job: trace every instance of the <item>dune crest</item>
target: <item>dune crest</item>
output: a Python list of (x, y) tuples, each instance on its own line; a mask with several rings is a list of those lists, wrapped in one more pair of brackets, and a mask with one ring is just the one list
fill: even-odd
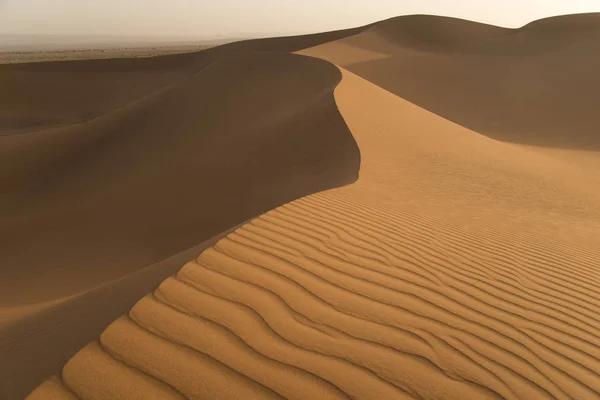
[[(536, 146), (600, 151), (600, 137), (597, 133), (600, 125), (600, 116), (596, 111), (596, 100), (600, 87), (597, 71), (600, 67), (600, 53), (596, 50), (600, 37), (600, 14), (585, 14), (550, 18), (535, 22), (518, 29), (500, 28), (452, 18), (425, 16), (410, 16), (395, 18), (375, 24), (364, 31), (337, 41), (320, 45), (314, 54), (339, 65), (389, 91), (415, 104), (447, 119), (494, 139)], [(387, 57), (357, 62), (349, 58), (341, 59), (337, 48), (342, 45), (356, 47), (361, 50), (383, 54)]]
[[(3, 266), (0, 306), (21, 305), (51, 300), (81, 292), (132, 272), (193, 246), (230, 227), (295, 198), (356, 179), (359, 152), (334, 103), (332, 92), (340, 77), (339, 71), (327, 62), (289, 54), (256, 53), (249, 55), (233, 55), (218, 61), (185, 80), (96, 119), (73, 126), (0, 137), (0, 181), (7, 192), (0, 201), (0, 236), (5, 246), (0, 257)], [(60, 276), (44, 273), (50, 269), (60, 272)], [(285, 184), (294, 179), (295, 185)], [(313, 146), (312, 139), (320, 143)]]
[[(82, 397), (91, 398), (100, 390), (83, 384), (87, 381), (111, 381), (112, 399), (127, 397), (123, 367), (141, 375), (138, 388), (170, 387), (187, 397), (242, 398), (246, 390), (257, 390), (257, 398), (491, 399), (596, 398), (600, 393), (600, 330), (597, 238), (600, 233), (600, 187), (562, 161), (526, 147), (495, 141), (434, 115), (343, 69), (343, 78), (335, 93), (336, 102), (361, 150), (361, 169), (357, 183), (304, 197), (269, 212), (237, 229), (167, 280), (153, 294), (139, 301), (127, 316), (113, 323), (100, 337), (101, 350), (94, 357), (114, 357), (120, 366), (99, 369), (87, 349), (73, 357), (62, 372), (62, 384)], [(203, 383), (223, 367), (234, 374), (227, 389)]]

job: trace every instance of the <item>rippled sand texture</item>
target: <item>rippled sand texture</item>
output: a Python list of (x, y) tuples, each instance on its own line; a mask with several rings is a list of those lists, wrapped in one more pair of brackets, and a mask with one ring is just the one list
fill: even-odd
[(538, 149), (495, 141), (442, 119), (344, 70), (342, 81), (334, 93), (337, 104), (361, 150), (361, 174), (356, 184), (304, 197), (269, 212), (236, 230), (183, 268), (106, 329), (98, 341), (79, 352), (62, 371), (62, 384), (47, 382), (29, 397), (40, 400), (53, 390), (57, 398), (110, 399), (184, 398), (397, 399), (570, 399), (600, 398), (600, 301), (597, 238), (600, 233), (599, 186), (592, 175), (554, 155)]

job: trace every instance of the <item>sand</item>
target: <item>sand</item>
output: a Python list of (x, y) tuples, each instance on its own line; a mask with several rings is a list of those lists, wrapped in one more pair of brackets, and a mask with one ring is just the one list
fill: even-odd
[[(0, 234), (6, 247), (0, 258), (4, 266), (0, 303), (5, 306), (44, 301), (76, 293), (131, 272), (186, 249), (234, 225), (297, 197), (356, 179), (359, 152), (334, 104), (332, 90), (340, 77), (338, 69), (324, 61), (288, 54), (234, 55), (185, 80), (101, 117), (73, 126), (2, 136), (0, 180), (9, 193), (0, 200), (3, 217)], [(45, 278), (28, 281), (36, 274)]]
[[(269, 212), (234, 231), (166, 281), (151, 295), (144, 298), (124, 317), (112, 324), (99, 338), (104, 352), (92, 357), (87, 350), (72, 359), (62, 373), (63, 382), (82, 398), (91, 398), (103, 388), (114, 391), (111, 398), (125, 398), (129, 380), (96, 367), (107, 354), (153, 379), (151, 384), (139, 381), (139, 390), (152, 390), (163, 382), (187, 398), (248, 398), (247, 390), (261, 390), (253, 398), (501, 398), (594, 398), (598, 396), (599, 340), (596, 249), (599, 216), (600, 190), (591, 199), (574, 188), (590, 184), (573, 172), (571, 186), (565, 189), (565, 177), (553, 172), (572, 173), (558, 161), (521, 147), (492, 140), (434, 115), (346, 71), (335, 93), (336, 101), (362, 152), (360, 178), (355, 184), (302, 198)], [(211, 377), (224, 365), (238, 373), (222, 388)], [(84, 379), (96, 382), (94, 387), (84, 385)], [(217, 364), (207, 367), (206, 358)], [(424, 184), (436, 180), (438, 185)]]
[[(487, 40), (491, 52), (504, 48), (504, 30), (450, 19), (424, 30), (421, 16), (402, 26), (402, 19), (383, 22), (384, 35), (369, 27), (353, 37), (299, 51), (303, 60), (322, 58), (340, 63), (341, 80), (333, 92), (336, 108), (360, 150), (359, 179), (338, 180), (335, 188), (317, 191), (274, 208), (242, 225), (194, 258), (110, 326), (66, 363), (60, 374), (37, 388), (28, 398), (128, 399), (133, 398), (233, 398), (487, 399), (600, 398), (600, 335), (599, 294), (600, 182), (595, 173), (600, 157), (589, 133), (574, 130), (569, 142), (546, 120), (547, 136), (539, 124), (538, 130), (518, 130), (528, 140), (472, 130), (402, 95), (384, 83), (407, 79), (396, 71), (378, 72), (379, 82), (353, 67), (366, 63), (411, 61), (389, 50), (389, 46), (451, 58), (465, 57), (456, 49), (479, 49)], [(565, 28), (575, 41), (583, 31), (593, 31), (594, 16), (537, 22), (511, 34), (533, 29), (549, 41)], [(593, 123), (588, 96), (564, 93), (565, 112), (578, 115), (585, 123)], [(352, 46), (366, 38), (373, 44), (352, 53)], [(523, 96), (535, 92), (535, 88), (523, 87)], [(258, 69), (267, 69), (275, 61), (271, 59)], [(433, 85), (425, 91), (432, 97), (436, 89)], [(450, 28), (455, 34), (439, 35)], [(568, 72), (562, 80), (575, 79)]]
[[(358, 175), (359, 151), (333, 100), (333, 89), (342, 77), (338, 69), (325, 61), (288, 54), (300, 44), (310, 46), (321, 42), (318, 36), (242, 42), (197, 53), (145, 59), (124, 59), (6, 65), (0, 66), (1, 98), (10, 106), (0, 110), (0, 132), (0, 185), (4, 188), (0, 203), (0, 358), (0, 398), (23, 398), (38, 382), (55, 373), (80, 348), (187, 260), (148, 271), (148, 267), (194, 247), (199, 254), (198, 244), (268, 210), (306, 194), (352, 182)], [(30, 116), (17, 128), (9, 115)], [(43, 362), (33, 362), (40, 347), (45, 348)], [(50, 120), (34, 116), (53, 115)], [(328, 38), (341, 32), (322, 35)]]
[[(316, 54), (337, 64), (389, 91), (436, 114), (489, 137), (515, 143), (585, 150), (600, 150), (600, 137), (597, 133), (600, 125), (600, 115), (596, 112), (597, 94), (600, 90), (600, 81), (594, 77), (600, 66), (600, 53), (592, 50), (600, 40), (600, 14), (583, 14), (543, 20), (517, 29), (507, 29), (443, 17), (423, 16), (400, 17), (377, 24), (364, 32), (324, 46)], [(371, 60), (340, 60), (337, 48), (342, 45), (385, 55)]]

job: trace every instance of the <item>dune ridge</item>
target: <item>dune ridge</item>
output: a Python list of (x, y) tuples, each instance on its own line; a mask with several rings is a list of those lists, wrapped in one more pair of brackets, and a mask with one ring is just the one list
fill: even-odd
[[(595, 104), (600, 85), (596, 72), (600, 66), (600, 57), (595, 49), (600, 37), (600, 13), (555, 17), (534, 22), (517, 29), (501, 28), (447, 17), (423, 16), (398, 17), (375, 24), (356, 34), (331, 43), (326, 43), (311, 51), (320, 57), (335, 63), (393, 93), (438, 115), (489, 137), (504, 141), (538, 146), (600, 151), (600, 138), (597, 134), (600, 121)], [(342, 58), (337, 48), (341, 45), (380, 54), (378, 58), (363, 60)]]
[[(307, 196), (268, 212), (235, 230), (188, 264), (106, 329), (98, 342), (71, 359), (61, 374), (62, 384), (84, 399), (95, 399), (102, 390), (109, 390), (113, 399), (126, 398), (131, 382), (120, 378), (121, 370), (96, 367), (109, 355), (137, 376), (137, 390), (171, 389), (167, 396), (244, 398), (250, 389), (256, 398), (324, 398), (455, 399), (474, 398), (539, 399), (600, 398), (600, 330), (597, 241), (600, 192), (590, 179), (559, 159), (527, 147), (495, 141), (440, 118), (343, 69), (343, 79), (334, 92), (336, 102), (362, 153), (359, 179), (350, 185)], [(225, 367), (233, 374), (226, 388), (210, 377)], [(45, 390), (42, 386), (28, 398), (44, 398)]]
[[(2, 137), (0, 179), (7, 191), (1, 202), (0, 234), (6, 247), (0, 257), (3, 264), (3, 286), (0, 303), (6, 306), (45, 301), (79, 292), (128, 273), (190, 247), (234, 225), (297, 197), (355, 179), (358, 168), (358, 150), (334, 104), (332, 92), (340, 77), (338, 69), (323, 61), (289, 54), (257, 53), (229, 57), (207, 67), (186, 80), (102, 117), (76, 126)], [(61, 272), (54, 283), (52, 274), (44, 275), (45, 268)], [(222, 210), (217, 213), (206, 214), (205, 207)], [(44, 280), (28, 281), (34, 275), (45, 276)], [(311, 137), (320, 143), (313, 147)], [(17, 304), (10, 299), (23, 299)]]
[[(334, 102), (333, 90), (341, 78), (339, 70), (325, 61), (289, 54), (289, 50), (343, 36), (344, 31), (324, 34), (243, 42), (199, 53), (140, 60), (100, 60), (0, 66), (0, 86), (23, 90), (9, 103), (11, 90), (0, 92), (0, 99), (11, 106), (0, 110), (0, 119), (12, 111), (32, 116), (49, 112), (62, 121), (56, 125), (25, 126), (17, 133), (1, 125), (0, 152), (0, 184), (4, 190), (0, 203), (0, 357), (0, 398), (21, 399), (42, 380), (55, 373), (83, 345), (97, 336), (111, 321), (131, 308), (135, 301), (177, 270), (181, 263), (199, 253), (206, 246), (198, 245), (278, 205), (310, 193), (351, 182), (357, 178), (360, 153)], [(45, 354), (44, 361), (35, 362), (41, 351)], [(177, 253), (189, 254), (178, 260)]]

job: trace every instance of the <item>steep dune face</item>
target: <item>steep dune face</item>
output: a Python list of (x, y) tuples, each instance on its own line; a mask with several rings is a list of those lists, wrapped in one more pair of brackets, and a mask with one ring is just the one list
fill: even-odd
[[(600, 19), (597, 14), (568, 16), (537, 22), (516, 30), (504, 29), (453, 19), (423, 16), (397, 18), (377, 24), (360, 34), (338, 41), (345, 45), (386, 55), (372, 60), (339, 64), (369, 81), (443, 117), (492, 138), (511, 142), (543, 146), (600, 150), (600, 137), (597, 133), (600, 125), (600, 117), (596, 111), (597, 95), (600, 90), (600, 83), (596, 71), (600, 69), (600, 54), (595, 50), (600, 38)], [(325, 44), (319, 52), (320, 57), (334, 61), (336, 50), (329, 48), (338, 44)]]
[[(241, 227), (182, 268), (102, 333), (98, 343), (89, 345), (69, 361), (61, 373), (62, 386), (83, 398), (102, 398), (100, 394), (126, 399), (134, 381), (139, 393), (165, 393), (166, 398), (305, 398), (410, 399), (509, 399), (598, 398), (600, 361), (598, 301), (600, 186), (591, 173), (580, 175), (580, 170), (530, 148), (495, 141), (440, 118), (346, 71), (335, 93), (337, 103), (360, 148), (363, 161), (357, 183), (305, 197), (271, 211)], [(33, 393), (30, 399), (44, 398), (49, 382)], [(213, 377), (228, 374), (227, 386)]]
[(5, 305), (17, 305), (69, 295), (136, 270), (190, 247), (240, 222), (299, 196), (350, 182), (356, 178), (359, 164), (358, 150), (334, 104), (332, 92), (340, 77), (338, 69), (324, 61), (293, 55), (264, 53), (255, 55), (239, 55), (219, 61), (178, 84), (103, 117), (77, 126), (2, 137), (2, 185), (8, 195), (2, 199), (0, 233), (5, 248), (1, 254), (3, 288), (0, 302)]
[(18, 64), (0, 66), (0, 85), (2, 89), (0, 96), (0, 103), (7, 105), (0, 110), (0, 136), (15, 134), (57, 126), (75, 124), (101, 116), (175, 82), (183, 74), (175, 69), (164, 69), (155, 67), (153, 62), (133, 60), (103, 60), (95, 61)]

